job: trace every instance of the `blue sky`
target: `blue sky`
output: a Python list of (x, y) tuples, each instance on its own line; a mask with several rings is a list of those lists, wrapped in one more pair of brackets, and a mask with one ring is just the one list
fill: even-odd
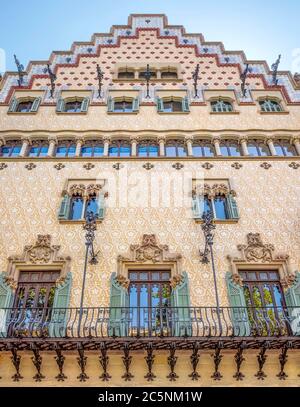
[[(95, 0), (54, 0), (42, 2), (38, 0), (14, 1), (6, 1), (2, 0), (0, 10), (0, 48), (4, 50), (6, 57), (6, 70), (15, 70), (13, 56), (15, 52), (25, 68), (30, 60), (47, 60), (52, 50), (68, 50), (73, 41), (88, 41), (94, 32), (108, 32), (112, 24), (126, 24), (128, 15), (132, 13), (165, 13), (168, 17), (170, 24), (180, 24), (185, 26), (187, 32), (197, 33), (201, 32), (208, 41), (222, 41), (228, 50), (244, 50), (248, 59), (266, 59), (270, 65), (276, 60), (279, 53), (283, 55), (280, 69), (295, 71), (300, 71), (300, 4), (299, 0), (252, 0), (248, 2), (237, 0), (216, 0), (212, 1), (192, 0), (118, 0), (109, 1)], [(0, 60), (0, 72), (4, 66), (2, 57), (2, 66)], [(0, 52), (0, 59), (4, 51)]]

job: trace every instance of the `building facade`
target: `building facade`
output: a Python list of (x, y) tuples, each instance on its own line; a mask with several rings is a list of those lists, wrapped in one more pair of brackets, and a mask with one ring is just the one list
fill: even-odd
[[(165, 15), (130, 15), (127, 26), (113, 26), (108, 34), (94, 34), (90, 42), (75, 42), (70, 51), (53, 52), (48, 61), (34, 61), (23, 71), (5, 73), (0, 84), (0, 163), (1, 223), (0, 248), (0, 386), (49, 385), (94, 385), (98, 386), (153, 385), (300, 386), (300, 237), (299, 233), (300, 153), (300, 88), (298, 76), (278, 70), (278, 63), (270, 69), (265, 61), (247, 61), (243, 52), (226, 51), (221, 43), (206, 42), (201, 34), (187, 34), (182, 26), (170, 26)], [(203, 213), (212, 213), (213, 221), (203, 219)], [(212, 242), (207, 228), (214, 226)]]

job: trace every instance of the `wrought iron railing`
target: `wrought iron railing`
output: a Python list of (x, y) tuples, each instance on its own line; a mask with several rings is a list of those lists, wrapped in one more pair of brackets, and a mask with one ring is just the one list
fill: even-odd
[(219, 337), (269, 337), (296, 336), (300, 335), (300, 307), (272, 307), (260, 308), (226, 307), (219, 308), (213, 307), (124, 307), (120, 308), (91, 307), (87, 308), (32, 308), (28, 309), (12, 308), (0, 309), (0, 339), (15, 337), (36, 338), (74, 338), (139, 337), (196, 337), (200, 338)]

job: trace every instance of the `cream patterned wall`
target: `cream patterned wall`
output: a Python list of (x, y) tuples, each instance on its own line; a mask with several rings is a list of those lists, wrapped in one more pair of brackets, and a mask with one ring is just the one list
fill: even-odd
[[(108, 174), (119, 177), (121, 173), (112, 168), (114, 161), (97, 160), (92, 163), (96, 166), (89, 171), (83, 168), (84, 160), (67, 159), (63, 161), (65, 167), (59, 171), (54, 168), (55, 160), (34, 160), (36, 167), (31, 170), (24, 168), (30, 161), (22, 160), (6, 160), (7, 167), (0, 171), (1, 221), (0, 246), (0, 271), (6, 271), (9, 256), (21, 254), (25, 245), (34, 244), (38, 234), (51, 234), (52, 244), (61, 246), (61, 255), (71, 256), (71, 269), (74, 279), (71, 300), (71, 305), (77, 305), (81, 289), (84, 255), (84, 232), (81, 224), (59, 223), (57, 215), (61, 199), (61, 195), (67, 179), (92, 178), (106, 178)], [(251, 232), (261, 234), (264, 243), (272, 243), (275, 247), (276, 253), (290, 255), (292, 271), (300, 269), (300, 240), (299, 231), (300, 207), (299, 202), (300, 190), (299, 171), (290, 167), (288, 160), (273, 159), (269, 160), (271, 167), (267, 170), (261, 167), (263, 160), (248, 159), (242, 161), (242, 167), (238, 170), (232, 167), (234, 160), (213, 160), (213, 168), (204, 171), (204, 177), (211, 179), (229, 179), (231, 186), (237, 193), (237, 201), (240, 212), (240, 221), (235, 224), (217, 224), (215, 251), (219, 287), (223, 305), (227, 305), (227, 297), (225, 285), (225, 274), (229, 269), (228, 255), (238, 256), (237, 245), (246, 243), (246, 235)], [(109, 306), (109, 281), (111, 273), (117, 271), (117, 257), (128, 253), (131, 244), (139, 244), (143, 234), (156, 234), (159, 243), (168, 245), (171, 252), (182, 254), (182, 269), (189, 273), (191, 292), (191, 304), (196, 305), (215, 305), (211, 267), (200, 264), (199, 249), (203, 249), (204, 242), (200, 225), (193, 220), (190, 208), (178, 207), (139, 208), (131, 207), (118, 208), (108, 206), (103, 223), (99, 224), (96, 236), (96, 247), (100, 249), (100, 263), (96, 266), (90, 266), (87, 277), (86, 305), (95, 306)], [(179, 172), (171, 166), (179, 160), (157, 160), (152, 161), (154, 167), (150, 172), (143, 168), (144, 160), (123, 160), (123, 164), (129, 175), (138, 173), (147, 178), (157, 173), (164, 177), (182, 177), (184, 173), (193, 178), (199, 178), (203, 173), (202, 163), (187, 159), (181, 160), (184, 166)], [(129, 185), (127, 189), (131, 194), (134, 186)], [(105, 187), (110, 191), (110, 183)]]

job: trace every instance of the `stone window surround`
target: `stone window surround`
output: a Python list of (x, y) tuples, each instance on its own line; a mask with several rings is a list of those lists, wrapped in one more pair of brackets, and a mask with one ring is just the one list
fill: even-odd
[[(84, 142), (91, 140), (95, 141), (98, 140), (102, 142), (104, 147), (103, 157), (107, 157), (110, 144), (110, 142), (116, 139), (121, 139), (130, 140), (132, 150), (131, 157), (137, 157), (137, 146), (139, 141), (151, 139), (157, 142), (160, 148), (160, 152), (159, 157), (165, 157), (165, 145), (167, 140), (172, 139), (184, 140), (186, 144), (188, 153), (187, 157), (193, 157), (193, 153), (192, 148), (194, 140), (204, 140), (213, 144), (215, 151), (215, 157), (223, 157), (220, 148), (220, 144), (222, 140), (234, 140), (240, 142), (242, 156), (232, 157), (225, 157), (229, 159), (239, 159), (243, 157), (250, 157), (247, 146), (247, 141), (252, 139), (261, 140), (268, 146), (271, 153), (271, 157), (279, 157), (275, 149), (274, 144), (275, 140), (285, 140), (289, 142), (294, 146), (298, 156), (300, 156), (300, 135), (296, 136), (280, 135), (276, 136), (272, 135), (240, 135), (210, 135), (196, 136), (179, 134), (166, 135), (150, 135), (134, 136), (124, 135), (123, 137), (121, 132), (120, 135), (88, 136), (57, 136), (52, 135), (48, 136), (44, 134), (32, 137), (28, 136), (8, 136), (0, 139), (0, 147), (7, 142), (21, 140), (22, 146), (19, 157), (26, 157), (30, 146), (33, 141), (44, 141), (48, 140), (49, 144), (49, 148), (47, 157), (55, 157), (55, 147), (59, 141), (68, 140), (74, 140), (76, 144), (76, 150), (75, 157), (81, 157), (81, 148)], [(38, 157), (31, 157), (34, 159), (38, 159)], [(58, 157), (66, 159), (67, 157)], [(207, 159), (214, 157), (206, 157)], [(264, 158), (269, 157), (264, 155)], [(183, 159), (186, 157), (179, 157)]]

